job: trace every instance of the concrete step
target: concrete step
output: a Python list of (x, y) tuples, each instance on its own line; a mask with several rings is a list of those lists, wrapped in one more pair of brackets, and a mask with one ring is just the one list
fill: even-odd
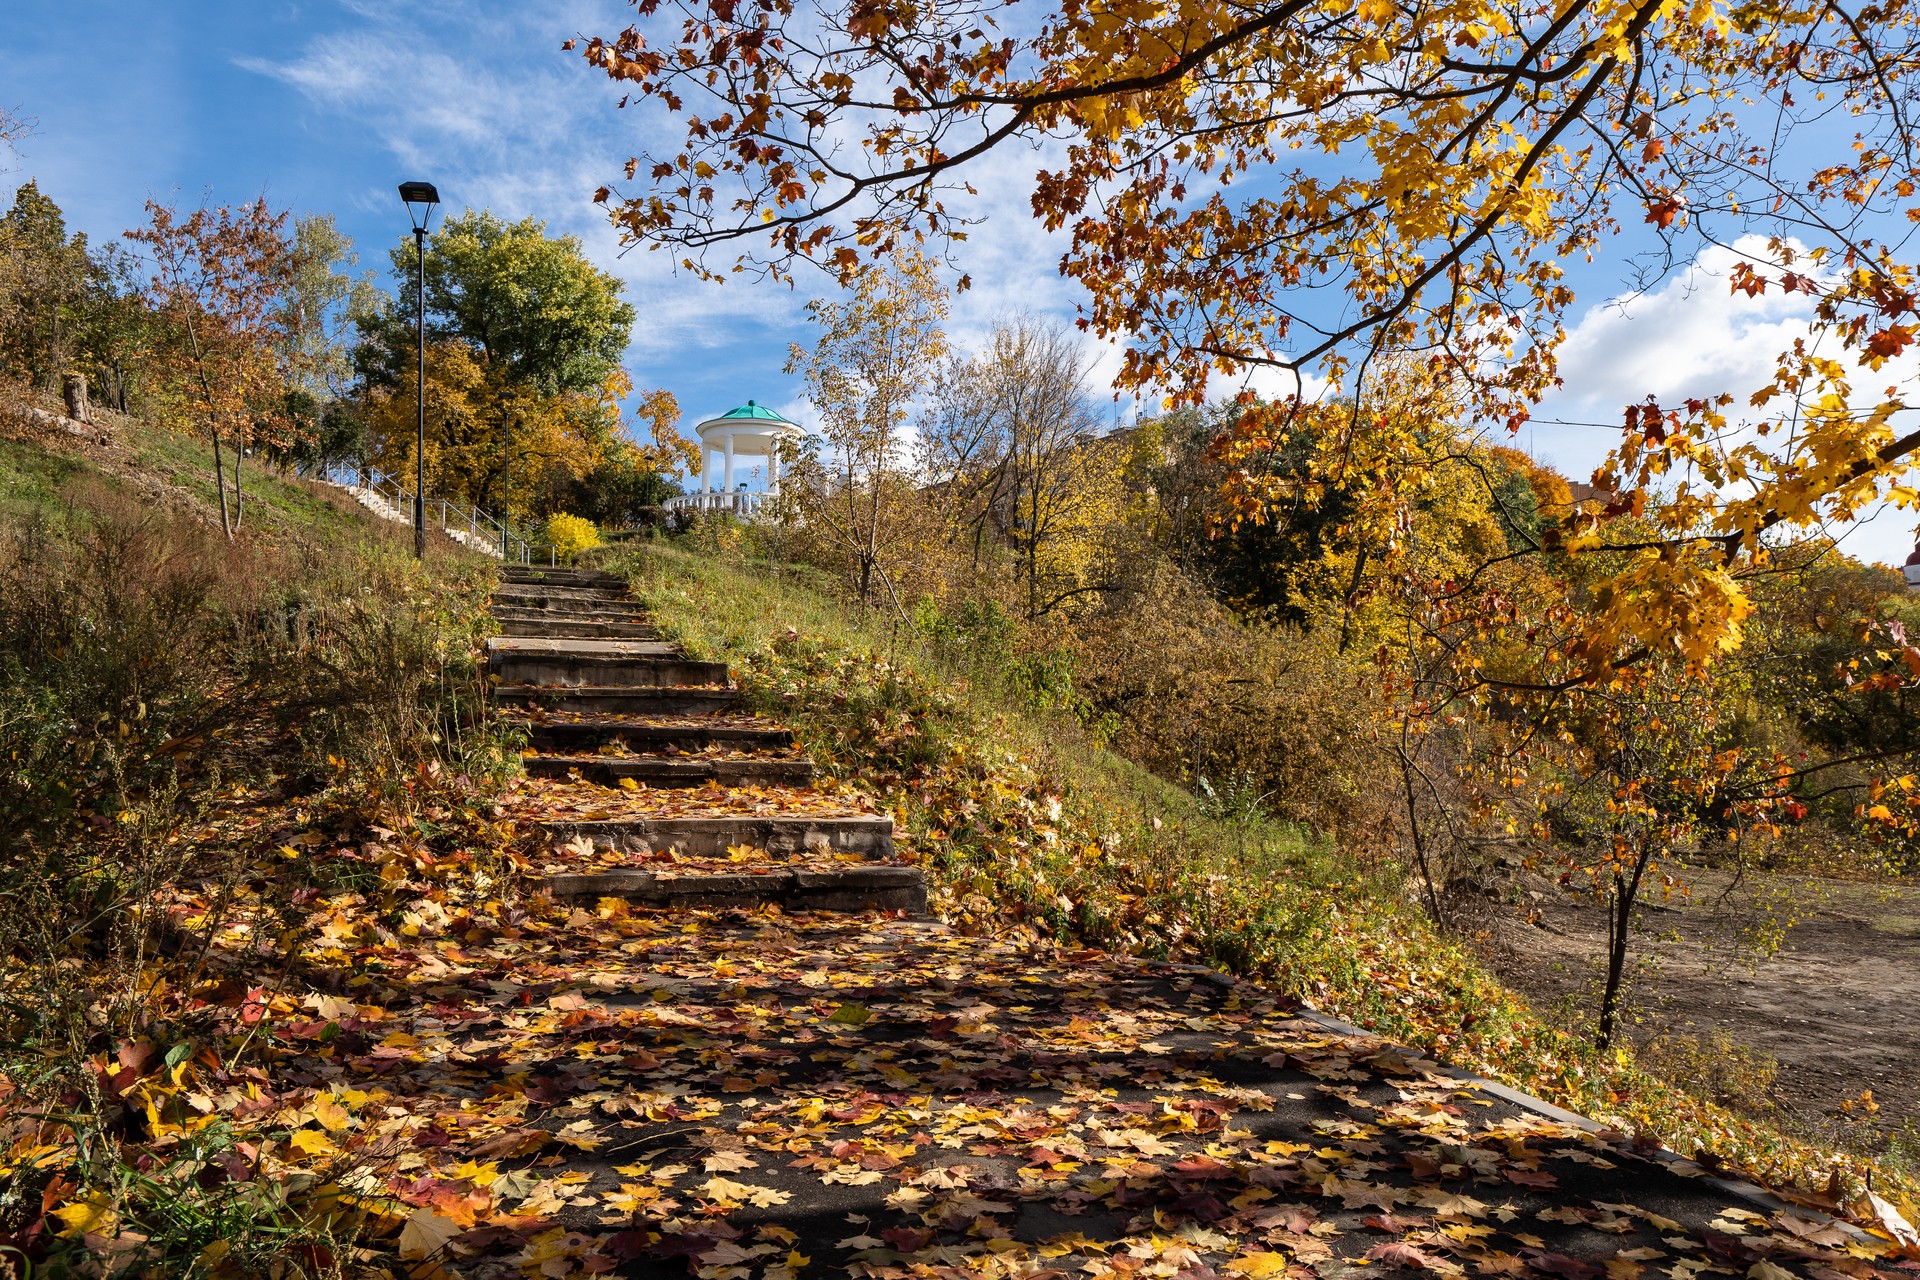
[(781, 869), (757, 875), (720, 873), (675, 875), (637, 869), (555, 875), (548, 881), (555, 897), (565, 901), (593, 902), (606, 896), (641, 904), (700, 909), (749, 908), (776, 904), (784, 910), (860, 911), (881, 910), (924, 914), (928, 904), (926, 882), (919, 868), (890, 866), (811, 870)]
[(524, 611), (496, 610), (495, 614), (502, 636), (521, 638), (560, 638), (655, 640), (661, 638), (658, 628), (644, 623), (544, 615), (537, 611), (526, 611), (534, 616), (504, 616), (509, 613), (517, 614)]
[(592, 610), (573, 610), (557, 611), (539, 607), (525, 607), (509, 604), (494, 604), (489, 611), (499, 621), (541, 621), (548, 622), (565, 621), (648, 624), (650, 615), (638, 601), (615, 601)]
[(662, 853), (675, 850), (689, 857), (725, 857), (729, 848), (744, 845), (775, 855), (854, 854), (879, 860), (893, 856), (893, 820), (884, 814), (837, 817), (791, 816), (628, 817), (591, 820), (556, 820), (539, 824), (557, 844), (585, 838), (596, 846), (629, 853)]
[(743, 750), (777, 750), (792, 747), (792, 731), (777, 727), (735, 724), (720, 719), (710, 724), (688, 723), (637, 723), (610, 717), (576, 720), (534, 721), (526, 723), (529, 742), (538, 751), (577, 752), (620, 743), (633, 752), (698, 751), (716, 747)]
[(536, 576), (524, 577), (504, 576), (497, 584), (496, 589), (510, 591), (548, 590), (569, 592), (590, 591), (626, 593), (631, 587), (624, 579), (610, 575), (565, 575), (543, 574)]
[(639, 715), (673, 715), (706, 714), (737, 709), (742, 697), (737, 690), (721, 688), (645, 687), (598, 685), (565, 686), (557, 685), (501, 685), (494, 689), (496, 702), (504, 705), (538, 707), (553, 711)]
[(628, 585), (625, 579), (618, 575), (599, 570), (511, 565), (502, 570), (501, 581), (505, 583), (593, 587), (607, 589), (625, 589)]
[(506, 686), (551, 686), (609, 688), (680, 686), (724, 686), (729, 678), (726, 664), (689, 660), (677, 647), (656, 641), (590, 639), (494, 637), (488, 640), (488, 670)]
[(524, 758), (523, 765), (530, 776), (565, 778), (577, 773), (582, 779), (609, 787), (629, 778), (652, 788), (700, 787), (710, 782), (727, 788), (761, 786), (806, 787), (814, 780), (814, 764), (806, 759), (703, 758), (670, 758), (639, 756), (543, 755)]
[(646, 611), (635, 601), (578, 602), (518, 599), (504, 602), (496, 598), (492, 603), (491, 611), (496, 618), (513, 617), (522, 620), (538, 619), (615, 622), (643, 622), (647, 620)]
[(496, 607), (532, 608), (546, 610), (598, 607), (623, 607), (639, 610), (640, 603), (624, 591), (530, 585), (498, 584), (491, 594), (490, 602)]

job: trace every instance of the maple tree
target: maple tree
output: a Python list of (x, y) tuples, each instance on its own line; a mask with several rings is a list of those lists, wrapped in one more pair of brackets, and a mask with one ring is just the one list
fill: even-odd
[(738, 265), (784, 276), (809, 261), (846, 275), (907, 245), (965, 237), (974, 176), (1023, 145), (1045, 143), (1029, 185), (1036, 219), (1069, 237), (1060, 269), (1086, 290), (1086, 328), (1129, 343), (1119, 384), (1197, 401), (1212, 374), (1316, 370), (1355, 395), (1376, 352), (1408, 352), (1455, 385), (1473, 413), (1517, 424), (1551, 383), (1572, 291), (1566, 266), (1628, 231), (1653, 240), (1642, 288), (1696, 245), (1735, 245), (1734, 289), (1796, 293), (1812, 303), (1807, 332), (1781, 352), (1776, 379), (1738, 412), (1722, 398), (1631, 410), (1606, 483), (1627, 512), (1657, 486), (1671, 495), (1639, 539), (1612, 538), (1599, 512), (1569, 532), (1568, 549), (1629, 548), (1596, 619), (1596, 663), (1676, 642), (1697, 662), (1736, 646), (1747, 599), (1739, 578), (1765, 557), (1769, 530), (1856, 515), (1879, 495), (1912, 500), (1902, 479), (1920, 439), (1893, 426), (1915, 326), (1914, 268), (1898, 247), (1917, 206), (1906, 119), (1914, 97), (1915, 25), (1905, 7), (1749, 0), (1586, 0), (1520, 9), (1481, 1), (1116, 7), (1065, 0), (1027, 21), (993, 0), (915, 7), (637, 2), (639, 23), (581, 44), (582, 54), (637, 100), (666, 107), (685, 129), (682, 144), (628, 162), (636, 187), (598, 193), (626, 234), (715, 277)]
[[(158, 201), (147, 201), (148, 226), (125, 232), (127, 238), (144, 246), (151, 260), (150, 305), (170, 333), (156, 358), (170, 373), (180, 413), (207, 435), (212, 448), (222, 525), (231, 540), (244, 516), (240, 463), (252, 443), (284, 440), (290, 426), (283, 397), (290, 366), (299, 360), (299, 349), (287, 340), (284, 302), (295, 262), (293, 241), (285, 234), (289, 214), (270, 210), (264, 198), (239, 207), (200, 208), (185, 217)], [(223, 457), (227, 444), (235, 449), (230, 483)]]

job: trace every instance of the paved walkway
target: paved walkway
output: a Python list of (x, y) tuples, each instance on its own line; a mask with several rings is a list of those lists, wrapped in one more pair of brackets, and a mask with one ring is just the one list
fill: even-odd
[[(511, 644), (496, 648), (496, 672), (526, 721), (535, 753), (513, 811), (551, 826), (540, 886), (518, 905), (428, 923), (432, 946), (394, 938), (361, 950), (383, 1018), (352, 1023), (311, 1070), (362, 1114), (405, 1118), (392, 1172), (416, 1209), (402, 1248), (462, 1276), (605, 1274), (731, 1277), (1338, 1277), (1415, 1271), (1618, 1280), (1657, 1275), (1863, 1277), (1898, 1266), (1818, 1214), (1765, 1206), (1623, 1139), (1539, 1114), (1379, 1041), (1332, 1031), (1255, 987), (1165, 965), (960, 936), (916, 914), (925, 891), (869, 800), (814, 781), (782, 728), (743, 714), (721, 671), (693, 687), (653, 681), (685, 658), (637, 646), (610, 668), (604, 646), (576, 671), (557, 668), (554, 645), (522, 646), (543, 680), (516, 675)], [(607, 635), (636, 643), (656, 640), (619, 583), (590, 575), (520, 573), (497, 600), (515, 635)]]

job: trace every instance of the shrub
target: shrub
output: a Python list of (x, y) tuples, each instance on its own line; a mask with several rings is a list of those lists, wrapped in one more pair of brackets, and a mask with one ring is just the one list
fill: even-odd
[(592, 522), (580, 517), (564, 513), (554, 513), (546, 521), (546, 536), (558, 558), (565, 561), (571, 561), (584, 552), (602, 545), (599, 532)]
[[(325, 868), (286, 858), (325, 822), (411, 829), (395, 806), (419, 806), (448, 826), (452, 809), (433, 790), (454, 771), (501, 764), (505, 756), (481, 719), (477, 649), (488, 573), (476, 568), (433, 577), (396, 546), (229, 544), (216, 529), (92, 481), (68, 487), (65, 505), (0, 523), (0, 945), (0, 1151), (38, 1152), (28, 1161), (0, 1159), (0, 1261), (26, 1254), (52, 1275), (319, 1274), (334, 1268), (337, 1236), (351, 1228), (337, 1190), (258, 1178), (245, 1168), (255, 1157), (195, 1112), (155, 1120), (154, 1098), (178, 1099), (181, 1071), (235, 1071), (250, 1039), (217, 1051), (214, 1028), (251, 984), (217, 972), (208, 951), (238, 901), (285, 903), (299, 876), (332, 874), (351, 846)], [(270, 954), (291, 955), (306, 912), (286, 909)], [(276, 805), (291, 806), (284, 834), (255, 824)], [(112, 1236), (111, 1266), (100, 1266), (100, 1236)], [(376, 892), (388, 868), (368, 867)]]

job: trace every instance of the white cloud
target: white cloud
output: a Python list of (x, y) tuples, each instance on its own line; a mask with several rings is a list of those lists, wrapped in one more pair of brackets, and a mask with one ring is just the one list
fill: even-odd
[(1806, 332), (1813, 306), (1807, 296), (1770, 289), (1754, 297), (1731, 289), (1729, 279), (1736, 263), (1764, 261), (1766, 242), (1753, 236), (1728, 247), (1708, 246), (1690, 265), (1656, 290), (1613, 298), (1591, 307), (1570, 332), (1561, 350), (1562, 389), (1551, 398), (1553, 416), (1584, 421), (1619, 422), (1625, 405), (1643, 401), (1651, 394), (1664, 405), (1729, 391), (1741, 398), (1771, 381), (1775, 358)]
[[(1737, 262), (1765, 263), (1769, 254), (1763, 238), (1747, 236), (1730, 247), (1710, 246), (1659, 288), (1615, 297), (1591, 306), (1571, 328), (1559, 356), (1563, 385), (1545, 399), (1518, 442), (1575, 479), (1584, 479), (1616, 444), (1625, 408), (1653, 396), (1663, 407), (1676, 408), (1687, 399), (1732, 394), (1734, 422), (1752, 393), (1773, 381), (1776, 357), (1808, 334), (1814, 308), (1809, 297), (1770, 288), (1755, 297), (1730, 288), (1731, 273)], [(1911, 514), (1882, 509), (1853, 529), (1835, 528), (1851, 555), (1900, 563), (1911, 546)], [(1875, 396), (1889, 385), (1915, 386), (1920, 364), (1903, 359), (1872, 375), (1860, 370), (1858, 388)], [(1777, 269), (1762, 272), (1777, 279)]]
[[(791, 326), (802, 303), (783, 287), (714, 287), (675, 273), (669, 256), (624, 249), (592, 193), (619, 173), (649, 119), (645, 109), (618, 111), (603, 75), (559, 50), (562, 40), (583, 29), (604, 30), (631, 16), (611, 3), (505, 10), (473, 0), (450, 0), (425, 6), (348, 6), (358, 24), (311, 38), (292, 58), (240, 57), (238, 66), (292, 87), (325, 115), (364, 131), (393, 157), (397, 170), (433, 179), (452, 209), (486, 206), (507, 217), (540, 217), (552, 232), (578, 235), (594, 261), (624, 280), (641, 315), (630, 360), (641, 367), (663, 364), (692, 352), (714, 351), (739, 341), (745, 328)], [(368, 203), (391, 203), (389, 190), (364, 191)]]

